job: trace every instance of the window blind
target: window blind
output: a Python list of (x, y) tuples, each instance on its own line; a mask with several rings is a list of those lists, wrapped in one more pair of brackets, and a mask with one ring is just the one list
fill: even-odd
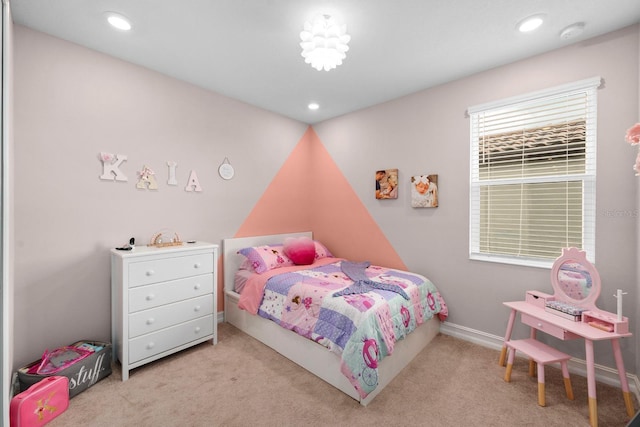
[(594, 255), (595, 215), (596, 139), (597, 88), (600, 84), (599, 77), (560, 87), (469, 109), (471, 124), (470, 258), (529, 265), (546, 265), (560, 255), (563, 247), (577, 247), (586, 251), (589, 259), (593, 261)]

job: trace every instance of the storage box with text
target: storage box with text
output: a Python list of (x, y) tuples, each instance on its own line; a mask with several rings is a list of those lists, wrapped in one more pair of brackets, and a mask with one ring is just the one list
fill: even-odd
[(49, 375), (28, 374), (30, 368), (41, 363), (40, 360), (33, 362), (26, 366), (18, 370), (18, 375), (21, 392), (27, 389), (32, 385), (49, 376), (66, 376), (69, 380), (69, 397), (71, 398), (84, 391), (102, 379), (110, 375), (112, 371), (111, 367), (112, 351), (111, 344), (97, 341), (80, 341), (71, 345), (76, 346), (85, 343), (101, 348), (92, 354), (65, 368)]

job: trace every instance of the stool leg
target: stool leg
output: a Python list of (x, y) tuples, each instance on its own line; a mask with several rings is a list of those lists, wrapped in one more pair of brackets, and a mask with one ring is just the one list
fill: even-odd
[(537, 364), (538, 374), (538, 402), (539, 406), (545, 406), (545, 389), (544, 368), (544, 364), (539, 363)]
[(510, 382), (510, 380), (512, 369), (512, 364), (510, 363), (508, 363), (506, 369), (504, 379), (505, 382)]
[(567, 361), (562, 361), (561, 363), (562, 371), (567, 397), (570, 400), (574, 400), (574, 397), (570, 378), (567, 363)]
[(535, 377), (536, 375), (536, 362), (532, 359), (530, 359), (529, 362), (529, 376), (531, 377)]
[(515, 354), (515, 349), (509, 348), (511, 349), (507, 349), (508, 355), (508, 359), (505, 373), (504, 380), (506, 382), (510, 382), (510, 381), (512, 370)]

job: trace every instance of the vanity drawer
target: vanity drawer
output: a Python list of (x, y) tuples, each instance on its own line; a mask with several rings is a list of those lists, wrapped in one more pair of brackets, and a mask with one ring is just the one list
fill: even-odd
[(129, 363), (135, 363), (144, 359), (149, 358), (161, 353), (213, 334), (213, 326), (214, 322), (213, 315), (209, 315), (191, 321), (179, 324), (169, 328), (135, 338), (130, 340), (129, 351)]
[(129, 290), (129, 313), (133, 313), (142, 310), (153, 308), (162, 305), (213, 293), (213, 273), (201, 275), (162, 283), (136, 287)]
[(148, 310), (138, 312), (129, 316), (129, 337), (133, 338), (145, 334), (149, 333), (180, 323), (198, 318), (213, 313), (213, 294), (207, 295), (166, 305)]
[(192, 276), (200, 275), (213, 272), (214, 257), (209, 253), (199, 254), (137, 262), (131, 262), (129, 269), (129, 287), (134, 287), (171, 280)]
[(579, 338), (579, 336), (560, 327), (529, 315), (525, 313), (521, 313), (521, 319), (522, 323), (526, 324), (536, 329), (560, 339), (567, 340)]

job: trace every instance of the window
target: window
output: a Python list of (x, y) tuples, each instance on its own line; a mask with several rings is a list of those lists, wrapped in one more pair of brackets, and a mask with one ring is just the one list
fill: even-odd
[(470, 231), (470, 259), (547, 267), (561, 254), (563, 247), (576, 247), (586, 251), (588, 259), (594, 261), (595, 218), (596, 136), (597, 91), (601, 78), (594, 78), (568, 85), (502, 101), (470, 108), (471, 130)]

